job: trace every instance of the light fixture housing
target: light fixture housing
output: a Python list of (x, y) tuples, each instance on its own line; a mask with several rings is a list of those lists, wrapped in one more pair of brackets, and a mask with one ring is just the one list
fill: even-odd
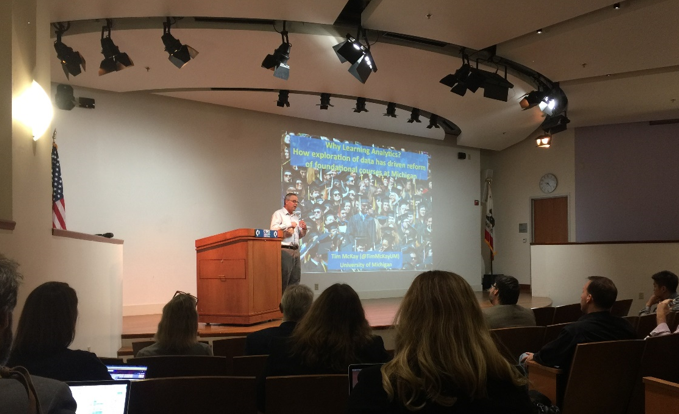
[(280, 90), (279, 93), (277, 102), (277, 106), (280, 107), (290, 107), (289, 98), (289, 91), (287, 90)]
[(70, 28), (70, 22), (65, 25), (65, 26), (61, 23), (54, 24), (56, 36), (56, 40), (54, 43), (54, 47), (57, 54), (57, 58), (61, 61), (62, 68), (68, 80), (70, 76), (78, 76), (82, 71), (86, 71), (86, 62), (83, 56), (78, 51), (74, 51), (73, 49), (62, 42), (62, 34)]
[(264, 59), (261, 66), (266, 69), (274, 71), (274, 77), (285, 80), (288, 80), (289, 76), (289, 67), (288, 62), (290, 55), (291, 45), (288, 38), (288, 32), (286, 29), (286, 22), (283, 23), (283, 31), (281, 32), (282, 40), (281, 44), (272, 54), (268, 54)]
[(163, 24), (163, 34), (161, 38), (165, 47), (165, 51), (169, 54), (168, 60), (178, 68), (184, 67), (190, 60), (195, 59), (199, 52), (190, 46), (182, 43), (177, 39), (171, 35), (170, 30), (173, 23), (169, 16)]
[(536, 143), (538, 148), (549, 148), (551, 145), (551, 135), (547, 134), (539, 135), (536, 139)]
[(426, 128), (428, 129), (437, 128), (437, 129), (441, 127), (438, 124), (438, 116), (434, 114), (431, 114), (429, 120), (429, 124)]
[(56, 106), (60, 109), (65, 110), (72, 110), (76, 104), (76, 100), (74, 96), (73, 88), (69, 85), (63, 84), (59, 84), (56, 89), (55, 102)]
[(31, 85), (22, 93), (13, 100), (12, 105), (12, 116), (19, 121), (31, 129), (33, 140), (36, 141), (43, 135), (50, 126), (53, 116), (53, 106), (49, 97), (41, 85), (34, 80)]
[(356, 102), (356, 106), (354, 110), (355, 113), (368, 112), (369, 112), (366, 107), (366, 98), (362, 98), (358, 97)]
[(546, 92), (538, 90), (539, 91), (533, 91), (523, 96), (522, 100), (519, 102), (520, 106), (523, 110), (527, 110), (537, 106), (542, 103), (547, 95)]
[(453, 74), (446, 75), (439, 82), (451, 88), (451, 92), (459, 95), (464, 96), (468, 90), (474, 93), (480, 88), (484, 88), (484, 97), (506, 102), (508, 98), (508, 90), (515, 86), (507, 80), (507, 74), (505, 66), (505, 76), (503, 77), (497, 73), (483, 70), (478, 68), (478, 60), (477, 67), (471, 67), (468, 56), (463, 55), (462, 59), (463, 63), (461, 67)]
[(544, 132), (548, 134), (553, 135), (566, 130), (567, 128), (567, 124), (571, 122), (565, 114), (561, 114), (556, 116), (547, 116), (543, 122), (540, 127)]
[[(348, 71), (357, 79), (365, 84), (371, 73), (377, 71), (377, 67), (372, 56), (370, 49), (370, 45), (367, 39), (364, 29), (360, 28), (356, 39), (349, 34), (346, 35), (346, 40), (334, 46), (333, 49), (341, 63), (348, 62), (352, 64)], [(361, 44), (359, 39), (362, 32), (366, 45)]]
[(334, 105), (330, 104), (330, 101), (331, 95), (327, 93), (322, 93), (320, 99), (320, 104), (319, 106), (321, 110), (326, 110), (330, 107), (334, 107)]
[(415, 122), (417, 123), (421, 123), (421, 120), (419, 119), (420, 115), (420, 110), (417, 108), (413, 108), (411, 112), (411, 115), (407, 122), (407, 123), (411, 123)]
[(113, 72), (122, 70), (126, 68), (134, 65), (134, 64), (130, 57), (125, 53), (121, 53), (118, 47), (114, 43), (111, 37), (112, 20), (107, 19), (107, 25), (102, 27), (101, 37), (102, 53), (105, 57), (100, 64), (99, 75), (100, 76)]
[(396, 104), (392, 102), (389, 102), (387, 105), (386, 113), (384, 113), (384, 116), (392, 117), (396, 118), (397, 117), (396, 112)]

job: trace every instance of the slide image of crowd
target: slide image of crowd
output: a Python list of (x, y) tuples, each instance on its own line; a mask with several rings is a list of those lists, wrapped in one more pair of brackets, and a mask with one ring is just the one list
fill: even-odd
[[(341, 268), (329, 266), (329, 253), (334, 252), (355, 253), (370, 252), (397, 253), (400, 257), (400, 265), (379, 270), (432, 270), (432, 181), (389, 177), (380, 177), (369, 174), (359, 175), (355, 172), (324, 170), (291, 165), (290, 158), (290, 132), (285, 132), (282, 139), (281, 203), (287, 193), (296, 193), (300, 202), (295, 214), (307, 223), (308, 233), (300, 242), (302, 271), (308, 273), (378, 270), (379, 269)], [(314, 139), (329, 140), (322, 137)]]

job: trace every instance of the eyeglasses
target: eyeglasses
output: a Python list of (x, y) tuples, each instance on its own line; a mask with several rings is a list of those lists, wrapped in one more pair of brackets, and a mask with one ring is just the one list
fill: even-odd
[(186, 295), (194, 299), (197, 305), (198, 301), (198, 298), (195, 296), (189, 293), (181, 291), (176, 291), (174, 295), (173, 294), (173, 298), (180, 295)]

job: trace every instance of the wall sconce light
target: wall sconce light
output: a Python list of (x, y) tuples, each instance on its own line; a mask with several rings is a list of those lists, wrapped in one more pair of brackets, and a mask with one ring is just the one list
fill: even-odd
[(551, 136), (548, 134), (544, 134), (538, 137), (537, 136), (536, 143), (538, 148), (549, 148), (551, 145)]
[(53, 113), (52, 103), (48, 95), (42, 87), (34, 80), (29, 88), (13, 100), (13, 118), (31, 128), (34, 141), (36, 141), (44, 134), (51, 124)]

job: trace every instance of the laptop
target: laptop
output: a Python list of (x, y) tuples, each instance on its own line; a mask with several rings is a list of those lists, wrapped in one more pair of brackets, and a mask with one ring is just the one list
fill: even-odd
[(350, 364), (348, 367), (349, 391), (349, 395), (351, 393), (358, 382), (358, 378), (359, 374), (362, 369), (374, 366), (380, 366), (384, 363), (366, 363), (364, 364)]
[(133, 381), (136, 380), (145, 379), (148, 367), (139, 365), (129, 365), (123, 364), (121, 365), (106, 365), (107, 369), (113, 380), (129, 380)]
[(67, 382), (74, 398), (77, 404), (76, 414), (127, 414), (128, 408), (130, 389), (130, 381), (123, 380), (117, 381), (97, 381)]

